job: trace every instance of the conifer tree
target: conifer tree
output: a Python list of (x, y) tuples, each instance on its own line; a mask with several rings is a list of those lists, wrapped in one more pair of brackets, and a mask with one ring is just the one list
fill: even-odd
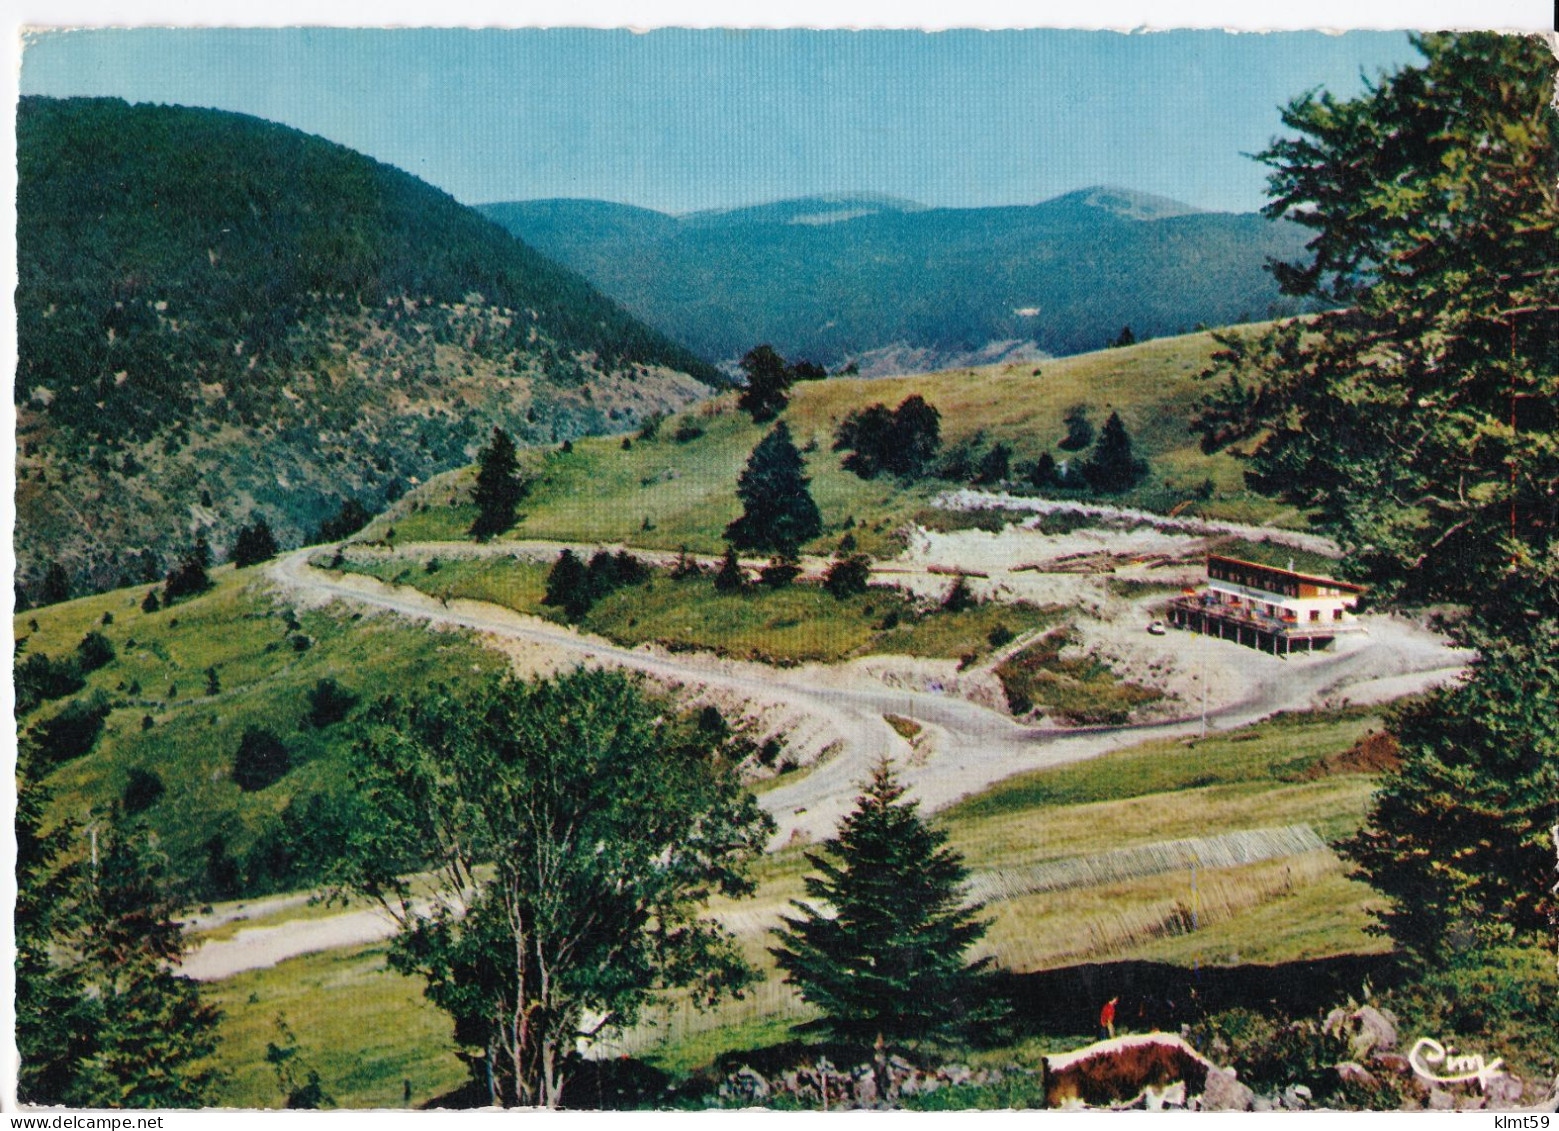
[(807, 902), (793, 901), (799, 916), (786, 918), (771, 952), (804, 999), (822, 1009), (831, 1030), (843, 1037), (905, 1041), (944, 1035), (961, 1024), (987, 1016), (991, 1010), (981, 983), (988, 959), (967, 963), (964, 952), (984, 935), (988, 923), (978, 918), (979, 907), (964, 906), (961, 890), (967, 871), (958, 854), (946, 846), (947, 833), (928, 827), (885, 760), (876, 766), (855, 807), (820, 853), (806, 855), (817, 874), (805, 878)]
[(1364, 827), (1344, 847), (1344, 854), (1359, 864), (1374, 886), (1393, 898), (1393, 907), (1381, 916), (1392, 937), (1431, 961), (1453, 957), (1456, 950), (1521, 940), (1551, 940), (1559, 914), (1552, 836), (1559, 825), (1559, 633), (1553, 621), (1532, 618), (1526, 626), (1503, 625), (1497, 636), (1477, 625), (1463, 628), (1463, 641), (1479, 650), (1467, 679), (1402, 708), (1387, 721), (1401, 751), (1401, 767), (1383, 779)]
[(50, 794), (38, 781), (44, 767), (31, 743), (24, 739), (18, 754), (16, 948), (16, 1039), (21, 1061), (16, 1097), (23, 1103), (100, 1107), (197, 1107), (210, 1102), (217, 1075), (209, 1061), (216, 1042), (217, 1012), (201, 1002), (196, 984), (175, 973), (185, 946), (177, 919), (178, 905), (162, 886), (162, 863), (145, 831), (100, 824), (95, 830), (96, 851), (74, 861), (65, 860), (70, 840), (83, 831), (70, 821), (42, 832)]
[(16, 1044), (22, 1062), (17, 1080), (17, 1100), (29, 1104), (62, 1103), (77, 1064), (90, 1048), (92, 1024), (84, 984), (78, 969), (60, 959), (60, 941), (80, 918), (60, 861), (78, 827), (67, 820), (44, 832), (51, 793), (41, 780), (50, 767), (34, 743), (23, 736), (18, 748), (15, 830), (17, 852), (15, 865), (17, 890), (14, 908)]
[(747, 385), (738, 398), (738, 406), (750, 414), (755, 423), (764, 423), (775, 418), (788, 405), (788, 392), (795, 376), (790, 366), (770, 345), (765, 344), (756, 347), (743, 357), (739, 363), (747, 379)]
[(516, 509), (524, 491), (524, 484), (519, 472), (515, 446), (509, 436), (501, 429), (494, 427), (488, 446), (479, 453), (479, 465), (473, 497), (478, 513), (469, 531), (478, 541), (485, 541), (514, 525)]
[(64, 1097), (65, 1102), (88, 1107), (198, 1107), (207, 1104), (220, 1077), (210, 1059), (216, 1048), (219, 1012), (201, 1001), (196, 983), (176, 973), (185, 945), (178, 917), (180, 904), (162, 887), (163, 862), (143, 828), (111, 829), (99, 837), (99, 860), (86, 863), (81, 880), (82, 928), (75, 941), (87, 994), (94, 1004), (93, 1050), (83, 1058)]
[(1455, 603), (1467, 611), (1453, 634), (1479, 651), (1467, 680), (1395, 715), (1402, 767), (1385, 776), (1364, 830), (1347, 848), (1369, 881), (1394, 898), (1384, 922), (1398, 940), (1423, 955), (1508, 937), (1552, 941), (1552, 846), (1541, 843), (1559, 818), (1555, 719), (1559, 593), (1555, 534), (1559, 527), (1559, 338), (1552, 330), (1559, 311), (1559, 243), (1554, 186), (1559, 177), (1559, 129), (1552, 50), (1541, 38), (1478, 32), (1417, 37), (1425, 64), (1401, 68), (1349, 101), (1312, 91), (1286, 106), (1283, 122), (1292, 132), (1259, 156), (1270, 168), (1268, 217), (1286, 217), (1312, 230), (1308, 260), (1275, 268), (1285, 293), (1313, 300), (1325, 313), (1255, 334), (1222, 334), (1198, 422), (1204, 451), (1251, 440), (1249, 485), (1302, 508), (1346, 549), (1349, 572), (1371, 583), (1374, 602)]
[(587, 568), (571, 550), (565, 549), (560, 554), (547, 579), (543, 604), (561, 609), (568, 620), (575, 621), (587, 614), (592, 602), (591, 586)]
[(788, 426), (781, 420), (754, 449), (738, 481), (737, 494), (745, 506), (743, 515), (727, 527), (724, 535), (736, 548), (770, 551), (792, 557), (805, 542), (817, 536), (822, 530), (821, 515), (809, 491), (802, 457), (792, 440)]
[(728, 543), (720, 566), (714, 580), (714, 586), (717, 591), (725, 593), (742, 591), (746, 585), (746, 576), (740, 564), (734, 547)]
[(69, 577), (64, 568), (59, 562), (53, 561), (47, 566), (40, 590), (38, 602), (41, 606), (62, 602), (69, 599), (71, 587)]
[(272, 559), (278, 551), (276, 540), (266, 520), (262, 516), (254, 523), (240, 528), (229, 556), (236, 567), (244, 568)]
[(1135, 456), (1131, 440), (1118, 413), (1112, 412), (1099, 436), (1093, 452), (1082, 468), (1083, 476), (1095, 490), (1108, 493), (1117, 493), (1127, 490), (1138, 483), (1147, 474), (1148, 464)]

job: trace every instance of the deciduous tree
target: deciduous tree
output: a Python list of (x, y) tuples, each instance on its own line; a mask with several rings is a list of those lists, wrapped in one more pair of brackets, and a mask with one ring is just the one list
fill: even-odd
[[(556, 1106), (564, 1094), (578, 1038), (632, 1024), (654, 988), (681, 986), (702, 1001), (742, 986), (751, 975), (727, 932), (698, 913), (709, 894), (748, 894), (747, 864), (761, 849), (773, 825), (739, 781), (736, 760), (709, 730), (687, 722), (621, 672), (582, 670), (526, 685), (509, 680), (463, 691), (434, 688), (410, 701), (386, 700), (374, 708), (371, 730), (358, 748), (358, 788), (365, 805), (347, 878), (352, 889), (380, 901), (401, 925), (390, 954), (394, 968), (423, 977), (428, 998), (453, 1017), (456, 1043), (475, 1052), (476, 1071), (494, 1103)], [(411, 853), (424, 855), (432, 871), (431, 891), (415, 890), (394, 865)]]

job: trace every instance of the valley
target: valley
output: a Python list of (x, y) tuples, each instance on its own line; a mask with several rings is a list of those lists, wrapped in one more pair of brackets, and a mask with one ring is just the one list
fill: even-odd
[[(1559, 427), (1552, 42), (1480, 31), (1385, 38), (1165, 35), (311, 30), (292, 38), (147, 29), (148, 56), (209, 93), (213, 60), (314, 58), (320, 73), (275, 67), (267, 116), (181, 104), (157, 83), (99, 97), (120, 31), (32, 35), (18, 135), (13, 638), (16, 1072), (0, 1102), (65, 1107), (783, 1109), (1557, 1110), (1552, 861), (1559, 824)], [(1191, 76), (1212, 100), (1140, 104), (1151, 74)], [(1332, 93), (1322, 79), (1412, 50), (1424, 60)], [(1430, 1074), (1411, 1056), (1429, 1044), (1484, 1067), (1464, 1080)], [(1274, 73), (1306, 77), (1276, 114), (1242, 105)], [(1254, 155), (1266, 188), (1242, 187), (1233, 154)], [(666, 44), (697, 64), (667, 88)], [(181, 42), (222, 48), (175, 69)]]

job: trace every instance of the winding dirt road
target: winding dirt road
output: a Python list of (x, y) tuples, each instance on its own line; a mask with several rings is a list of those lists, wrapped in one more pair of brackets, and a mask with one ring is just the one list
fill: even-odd
[[(564, 626), (482, 602), (438, 598), (361, 575), (339, 576), (309, 567), (307, 550), (289, 554), (271, 567), (271, 576), (285, 588), (313, 601), (343, 600), (442, 626), (459, 627), (544, 646), (581, 662), (624, 667), (675, 685), (718, 688), (759, 702), (780, 702), (828, 725), (838, 741), (838, 753), (795, 780), (770, 790), (761, 799), (780, 827), (774, 843), (783, 844), (797, 832), (810, 837), (826, 836), (849, 807), (872, 762), (884, 755), (897, 758), (904, 781), (928, 808), (936, 809), (1014, 773), (1088, 758), (1147, 738), (1185, 736), (1200, 729), (1201, 717), (1137, 726), (1086, 728), (1029, 727), (994, 710), (936, 691), (892, 688), (860, 676), (813, 667), (789, 670), (709, 656), (664, 654), (648, 647), (626, 648)], [(1388, 680), (1397, 695), (1453, 677), (1466, 658), (1440, 638), (1403, 619), (1368, 617), (1369, 634), (1340, 638), (1333, 652), (1283, 659), (1248, 650), (1249, 690), (1241, 700), (1209, 713), (1208, 725), (1223, 728), (1241, 726), (1280, 710), (1300, 708), (1343, 697), (1360, 686)], [(883, 720), (890, 712), (939, 728), (941, 738), (924, 758), (907, 759), (908, 746)], [(1229, 649), (1238, 645), (1186, 634), (1184, 651), (1193, 658), (1199, 649)]]
[[(849, 808), (873, 761), (892, 756), (903, 780), (928, 809), (938, 809), (1013, 774), (1090, 758), (1146, 740), (1194, 735), (1205, 725), (1200, 715), (1164, 722), (1121, 727), (1063, 728), (1025, 726), (994, 710), (930, 687), (922, 690), (890, 688), (851, 666), (781, 669), (706, 655), (666, 655), (647, 646), (629, 649), (557, 624), (480, 601), (442, 599), (361, 575), (337, 575), (308, 565), (317, 547), (289, 553), (269, 566), (269, 576), (289, 595), (311, 604), (344, 603), (381, 610), (439, 627), (460, 628), (535, 645), (579, 663), (608, 665), (638, 671), (673, 687), (718, 689), (749, 701), (780, 705), (834, 736), (833, 755), (760, 797), (779, 827), (770, 848), (801, 838), (826, 838)], [(1368, 633), (1339, 639), (1333, 652), (1283, 659), (1250, 650), (1242, 660), (1249, 677), (1243, 698), (1207, 713), (1205, 726), (1220, 729), (1239, 727), (1277, 712), (1351, 698), (1362, 700), (1402, 695), (1455, 677), (1467, 660), (1443, 639), (1400, 617), (1367, 617)], [(231, 938), (205, 943), (186, 961), (185, 972), (205, 981), (303, 954), (387, 938), (394, 927), (383, 914), (365, 909), (327, 918), (243, 929)], [(925, 723), (935, 739), (916, 752), (883, 719), (889, 713)], [(1183, 651), (1191, 664), (1206, 650), (1238, 648), (1232, 643), (1186, 634)], [(557, 554), (560, 543), (502, 544), (483, 553)], [(455, 554), (469, 547), (420, 545), (399, 550)], [(882, 579), (903, 573), (890, 565)]]

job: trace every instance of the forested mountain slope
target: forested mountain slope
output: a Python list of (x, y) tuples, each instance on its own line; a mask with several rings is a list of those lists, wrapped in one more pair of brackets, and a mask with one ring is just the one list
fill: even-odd
[(706, 362), (633, 318), (587, 283), (432, 186), (336, 144), (258, 119), (219, 111), (85, 99), (25, 98), (18, 113), (19, 363), (15, 391), (18, 416), (17, 557), (23, 590), (34, 589), (48, 562), (60, 562), (77, 590), (156, 576), (201, 532), (220, 550), (238, 526), (264, 516), (284, 540), (296, 541), (350, 498), (374, 510), (417, 478), (468, 461), (495, 422), (535, 441), (596, 430), (692, 399), (719, 376)]
[(918, 372), (1024, 356), (1076, 354), (1106, 346), (1129, 324), (1139, 339), (1295, 311), (1264, 268), (1268, 258), (1293, 259), (1302, 253), (1302, 228), (1253, 214), (1211, 213), (1149, 194), (1097, 186), (1030, 206), (968, 209), (934, 208), (872, 194), (823, 196), (679, 217), (600, 201), (551, 200), (483, 205), (479, 208), (521, 238), (576, 270), (649, 323), (712, 358), (730, 361), (761, 341), (788, 357), (804, 357), (835, 368), (854, 360), (866, 373)]

